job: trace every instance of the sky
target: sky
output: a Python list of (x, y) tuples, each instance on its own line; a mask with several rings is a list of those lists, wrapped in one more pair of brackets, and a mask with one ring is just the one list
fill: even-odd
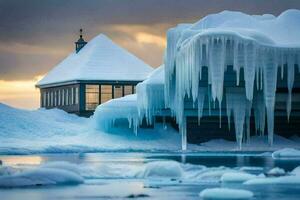
[(289, 8), (300, 9), (300, 0), (173, 0), (0, 0), (0, 102), (16, 107), (30, 109), (35, 109), (39, 107), (39, 91), (34, 85), (39, 80), (51, 69), (74, 50), (74, 43), (78, 38), (80, 28), (84, 29), (84, 38), (88, 41), (100, 33), (104, 33), (115, 42), (140, 58), (153, 67), (157, 67), (162, 63), (166, 40), (165, 34), (168, 29), (179, 23), (194, 23), (206, 15), (227, 10), (241, 11), (250, 14), (270, 14), (277, 15)]

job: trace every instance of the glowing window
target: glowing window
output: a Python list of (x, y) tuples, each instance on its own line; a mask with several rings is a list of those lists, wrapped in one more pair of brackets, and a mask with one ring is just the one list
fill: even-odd
[(110, 85), (101, 85), (101, 103), (104, 103), (109, 100), (112, 99), (112, 86)]
[(85, 95), (86, 97), (86, 110), (95, 110), (95, 109), (99, 104), (99, 85), (86, 85)]

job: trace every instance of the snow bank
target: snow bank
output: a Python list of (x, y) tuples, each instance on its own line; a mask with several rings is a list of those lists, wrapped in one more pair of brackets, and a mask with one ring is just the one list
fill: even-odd
[(11, 173), (7, 173), (1, 176), (0, 177), (0, 187), (14, 187), (37, 186), (43, 185), (74, 184), (80, 184), (84, 182), (84, 180), (78, 172), (78, 169), (76, 169), (75, 165), (70, 164), (63, 162), (55, 163), (51, 164), (51, 163), (32, 169), (24, 169), (20, 171), (15, 171)]
[[(224, 11), (220, 13), (209, 15), (194, 24), (182, 25), (170, 29), (167, 34), (167, 48), (165, 58), (165, 98), (166, 104), (176, 116), (179, 126), (184, 126), (184, 102), (187, 97), (198, 105), (198, 112), (202, 114), (202, 105), (204, 100), (218, 104), (220, 116), (222, 102), (226, 94), (228, 120), (233, 114), (237, 141), (241, 147), (244, 124), (249, 124), (252, 107), (255, 112), (256, 131), (262, 133), (265, 128), (264, 117), (267, 119), (268, 140), (269, 144), (273, 145), (275, 93), (277, 86), (277, 72), (280, 68), (281, 78), (287, 80), (288, 95), (286, 108), (288, 120), (292, 107), (292, 92), (296, 70), (294, 66), (299, 65), (300, 45), (298, 37), (300, 33), (300, 10), (287, 10), (277, 17), (267, 15), (259, 16), (252, 16), (239, 12)], [(241, 86), (240, 91), (224, 90), (224, 79), (227, 66), (232, 66), (236, 74), (236, 86), (240, 85), (240, 73), (243, 68), (245, 86)], [(208, 80), (202, 80), (202, 72), (205, 67), (208, 72)], [(199, 81), (206, 81), (209, 87), (199, 85)], [(249, 139), (249, 132), (246, 137)]]
[(254, 178), (256, 178), (256, 176), (252, 174), (240, 172), (237, 172), (233, 173), (227, 173), (223, 174), (221, 178), (221, 182), (242, 182), (253, 179)]
[(278, 150), (272, 153), (272, 157), (276, 159), (277, 158), (300, 158), (300, 150), (295, 149), (291, 148), (283, 148), (285, 149)]
[[(42, 109), (29, 111), (16, 109), (0, 103), (0, 154), (20, 154), (53, 153), (99, 152), (116, 151), (123, 151), (127, 152), (134, 151), (176, 151), (180, 150), (181, 138), (177, 131), (170, 126), (165, 130), (162, 123), (157, 123), (153, 129), (139, 129), (139, 135), (133, 135), (131, 129), (124, 129), (124, 126), (128, 127), (128, 119), (125, 117), (122, 121), (116, 120), (118, 126), (108, 132), (100, 130), (95, 130), (95, 127), (100, 126), (102, 122), (98, 122), (95, 117), (88, 119), (76, 116), (57, 109), (46, 110)], [(299, 143), (277, 136), (273, 148), (262, 142), (266, 139), (262, 137), (256, 137), (252, 138), (252, 143), (244, 145), (244, 151), (251, 151), (255, 150), (259, 151), (274, 150), (285, 147), (297, 148)], [(195, 145), (189, 144), (190, 151), (236, 151), (236, 146), (234, 142), (222, 140), (214, 140), (200, 145)], [(109, 124), (110, 117), (106, 118), (102, 116), (105, 123)], [(139, 111), (136, 111), (137, 116)]]
[(99, 105), (96, 109), (92, 118), (93, 122), (95, 128), (101, 130), (108, 132), (110, 132), (110, 129), (118, 125), (122, 125), (122, 120), (125, 120), (129, 123), (126, 125), (130, 127), (128, 128), (133, 128), (134, 132), (137, 133), (137, 129), (139, 124), (138, 115), (136, 94), (132, 94), (134, 95), (128, 95), (120, 98), (114, 99)]
[(58, 109), (54, 109), (48, 110), (42, 109), (31, 111), (13, 108), (4, 104), (0, 103), (0, 138), (21, 138), (34, 139), (42, 137), (49, 137), (61, 135), (67, 136), (71, 136), (79, 131), (83, 131), (83, 127), (81, 124), (86, 123), (87, 119), (79, 117), (75, 115), (69, 114), (63, 111)]
[(149, 178), (167, 178), (165, 177), (172, 178), (178, 178), (182, 177), (183, 173), (183, 171), (180, 165), (180, 163), (173, 161), (156, 161), (148, 163), (147, 163), (144, 169), (138, 176), (138, 177)]
[(209, 200), (216, 199), (229, 199), (233, 200), (236, 199), (240, 200), (249, 199), (253, 197), (253, 193), (251, 191), (239, 189), (220, 188), (208, 188), (210, 189), (205, 189), (199, 194), (202, 199), (211, 199)]

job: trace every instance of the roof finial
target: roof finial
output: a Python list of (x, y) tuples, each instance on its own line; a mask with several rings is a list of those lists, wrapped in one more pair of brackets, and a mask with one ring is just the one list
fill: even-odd
[(80, 28), (80, 38), (82, 38), (82, 34), (83, 30), (84, 29)]
[(75, 46), (76, 52), (77, 54), (80, 50), (82, 48), (88, 43), (84, 41), (82, 31), (83, 33), (83, 29), (81, 28), (80, 27), (79, 34), (80, 32), (80, 37), (77, 41), (76, 43), (75, 41)]

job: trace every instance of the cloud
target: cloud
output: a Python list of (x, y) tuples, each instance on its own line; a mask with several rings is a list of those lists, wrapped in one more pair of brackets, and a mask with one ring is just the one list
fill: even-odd
[(58, 56), (64, 55), (68, 53), (65, 49), (59, 48), (61, 49), (47, 47), (43, 46), (31, 45), (19, 43), (9, 43), (11, 44), (0, 43), (0, 52), (3, 52), (15, 54), (34, 55), (56, 55), (54, 56), (60, 55)]
[(38, 108), (39, 106), (39, 91), (35, 86), (36, 82), (42, 78), (44, 76), (38, 76), (31, 80), (23, 80), (25, 81), (20, 80), (10, 81), (0, 80), (0, 102), (9, 104), (15, 107), (22, 108)]

